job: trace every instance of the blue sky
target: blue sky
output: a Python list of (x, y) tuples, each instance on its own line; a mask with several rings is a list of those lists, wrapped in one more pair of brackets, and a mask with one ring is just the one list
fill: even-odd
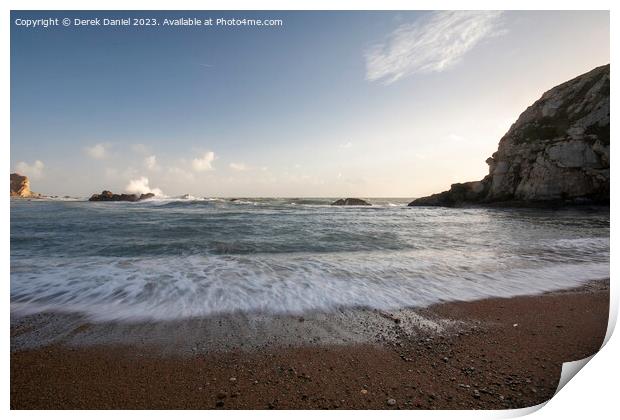
[[(525, 108), (553, 86), (609, 61), (609, 14), (605, 12), (264, 12), (12, 12), (11, 43), (11, 169), (30, 175), (33, 190), (49, 194), (88, 195), (103, 189), (146, 193), (149, 189), (169, 196), (187, 193), (199, 196), (391, 196), (413, 197), (446, 189), (452, 182), (479, 179), (488, 172), (484, 160), (496, 150), (498, 141)], [(49, 16), (95, 18), (129, 16), (168, 18), (184, 16), (283, 19), (282, 27), (56, 27), (29, 29), (14, 25), (17, 18), (35, 19)]]

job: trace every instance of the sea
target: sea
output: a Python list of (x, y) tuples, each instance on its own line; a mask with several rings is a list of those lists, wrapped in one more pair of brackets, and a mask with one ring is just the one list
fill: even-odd
[(90, 202), (83, 200), (10, 200), (10, 287), (11, 313), (16, 315), (52, 311), (78, 313), (97, 321), (120, 321), (171, 320), (237, 313), (301, 314), (316, 311), (337, 311), (346, 308), (370, 308), (386, 310), (422, 307), (441, 302), (533, 294), (578, 286), (592, 280), (610, 277), (610, 218), (608, 208), (538, 209), (408, 207), (409, 198), (370, 198), (371, 206), (330, 206), (334, 198), (184, 198), (151, 199), (139, 202)]

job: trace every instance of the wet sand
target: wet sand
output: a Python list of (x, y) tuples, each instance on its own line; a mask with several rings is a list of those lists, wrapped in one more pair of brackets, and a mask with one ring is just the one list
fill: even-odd
[(606, 332), (609, 306), (609, 281), (596, 281), (576, 289), (537, 295), (440, 304), (424, 309), (411, 309), (389, 312), (362, 309), (300, 316), (235, 315), (174, 322), (96, 323), (74, 315), (45, 314), (11, 317), (11, 409), (96, 409), (172, 408), (215, 409), (493, 409), (529, 407), (548, 400), (556, 390), (563, 362), (585, 358), (599, 350)]

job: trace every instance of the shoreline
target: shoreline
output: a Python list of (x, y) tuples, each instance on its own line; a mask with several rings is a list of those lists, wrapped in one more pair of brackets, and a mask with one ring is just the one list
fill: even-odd
[[(388, 312), (362, 310), (300, 317), (274, 317), (240, 320), (234, 317), (175, 323), (153, 323), (129, 326), (116, 323), (92, 324), (74, 317), (72, 323), (65, 317), (55, 319), (48, 314), (28, 317), (11, 325), (11, 409), (44, 408), (171, 408), (286, 409), (337, 408), (360, 409), (459, 409), (482, 408), (495, 409), (528, 407), (546, 401), (554, 394), (560, 375), (562, 362), (584, 358), (599, 350), (606, 332), (609, 306), (609, 282), (605, 280), (590, 282), (577, 288), (535, 295), (437, 304), (423, 309)], [(59, 334), (55, 340), (45, 340), (45, 335)], [(68, 328), (55, 331), (63, 322)]]
[(462, 320), (439, 316), (437, 308), (454, 304), (459, 305), (490, 300), (522, 298), (579, 292), (604, 287), (608, 288), (609, 278), (585, 281), (580, 284), (559, 289), (535, 291), (508, 296), (491, 296), (462, 300), (444, 300), (424, 306), (416, 306), (397, 309), (381, 309), (359, 306), (334, 308), (327, 311), (319, 309), (296, 313), (259, 311), (247, 312), (239, 311), (178, 318), (102, 318), (84, 313), (76, 309), (67, 311), (48, 309), (44, 306), (31, 308), (16, 306), (11, 308), (11, 351), (27, 350), (52, 345), (63, 345), (69, 347), (86, 347), (96, 345), (113, 345), (147, 347), (159, 353), (185, 357), (207, 352), (238, 350), (253, 351), (286, 346), (368, 344), (394, 343), (398, 337), (391, 329), (396, 321), (401, 331), (409, 336), (435, 334), (454, 334), (467, 324)]

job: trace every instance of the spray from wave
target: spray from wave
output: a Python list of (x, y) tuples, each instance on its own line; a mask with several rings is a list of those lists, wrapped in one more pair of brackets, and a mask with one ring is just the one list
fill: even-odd
[(146, 194), (151, 193), (158, 197), (163, 197), (164, 195), (161, 189), (157, 188), (151, 188), (149, 185), (149, 179), (143, 176), (142, 177), (135, 179), (130, 180), (125, 189), (126, 192), (132, 194)]

